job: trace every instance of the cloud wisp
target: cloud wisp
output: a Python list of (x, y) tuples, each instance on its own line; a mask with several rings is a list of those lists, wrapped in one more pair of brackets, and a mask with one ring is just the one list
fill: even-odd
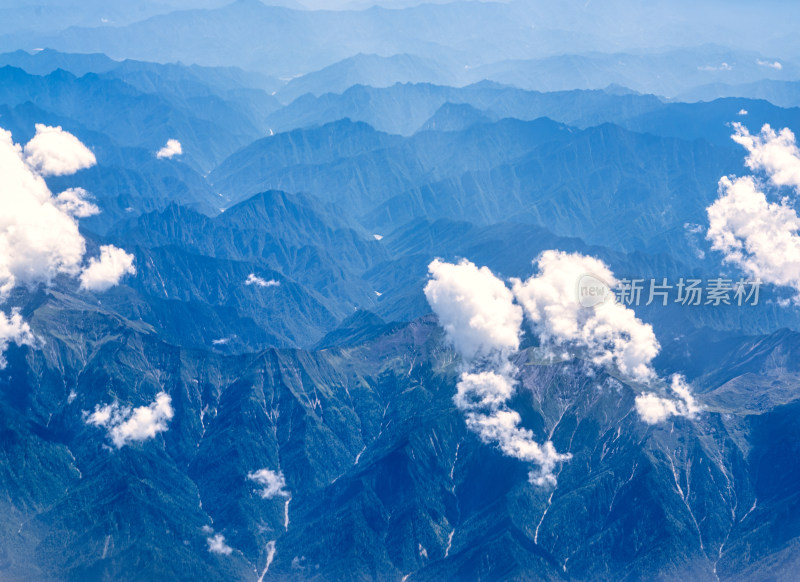
[(217, 533), (207, 538), (207, 541), (209, 552), (219, 555), (229, 555), (234, 551), (231, 547), (227, 545), (224, 535)]
[[(764, 282), (794, 288), (797, 300), (800, 296), (800, 220), (794, 207), (800, 184), (800, 154), (794, 134), (787, 128), (777, 132), (765, 124), (758, 134), (752, 135), (741, 123), (735, 123), (732, 139), (744, 147), (748, 153), (745, 162), (755, 175), (736, 177), (722, 177), (719, 182), (720, 197), (707, 208), (709, 223), (707, 237), (713, 249), (722, 253), (724, 262), (735, 265), (750, 277)], [(768, 194), (775, 199), (770, 201)]]
[(529, 473), (529, 482), (540, 486), (553, 485), (557, 482), (554, 472), (558, 463), (570, 460), (571, 454), (559, 454), (551, 442), (538, 443), (533, 433), (523, 427), (520, 415), (507, 405), (515, 390), (517, 372), (510, 359), (519, 349), (522, 319), (522, 308), (515, 304), (511, 290), (486, 267), (479, 268), (465, 259), (456, 265), (436, 259), (428, 266), (431, 277), (424, 290), (427, 300), (436, 314), (449, 340), (461, 357), (465, 369), (461, 374), (454, 399), (455, 404), (465, 415), (468, 428), (477, 434), (484, 443), (497, 445), (504, 454), (535, 466)]
[(759, 59), (757, 59), (756, 63), (760, 66), (771, 68), (778, 70), (782, 70), (783, 66), (781, 62), (776, 60), (774, 61), (770, 61)]
[(692, 418), (702, 411), (693, 396), (689, 386), (683, 376), (676, 374), (671, 377), (670, 391), (677, 397), (673, 399), (664, 398), (652, 393), (647, 393), (637, 396), (635, 403), (637, 412), (642, 420), (651, 425), (663, 422), (673, 416), (680, 416)]
[(140, 442), (153, 438), (158, 434), (168, 430), (168, 424), (174, 415), (170, 396), (164, 392), (160, 392), (151, 404), (134, 408), (122, 406), (117, 402), (101, 406), (96, 406), (94, 412), (85, 415), (87, 424), (106, 429), (109, 437), (113, 443), (118, 449), (135, 442)]
[(9, 316), (0, 310), (0, 369), (6, 368), (7, 362), (3, 354), (11, 342), (21, 346), (26, 345), (31, 346), (35, 345), (35, 338), (28, 324), (23, 319), (19, 313), (15, 311)]
[(257, 276), (253, 273), (250, 273), (245, 281), (245, 285), (250, 286), (254, 285), (263, 288), (280, 286), (280, 282), (273, 279), (267, 280)]
[(284, 475), (280, 471), (276, 472), (265, 468), (248, 474), (248, 479), (256, 483), (262, 487), (257, 491), (263, 499), (270, 499), (278, 497), (282, 497), (287, 498), (291, 496), (288, 490), (286, 490), (286, 483)]
[(182, 145), (177, 139), (168, 139), (167, 143), (156, 153), (157, 158), (162, 159), (170, 159), (176, 156), (179, 156), (183, 154), (183, 150)]
[(89, 194), (84, 188), (71, 188), (61, 193), (56, 196), (55, 204), (62, 212), (75, 218), (84, 218), (95, 215), (100, 213), (100, 209), (96, 205), (89, 201)]

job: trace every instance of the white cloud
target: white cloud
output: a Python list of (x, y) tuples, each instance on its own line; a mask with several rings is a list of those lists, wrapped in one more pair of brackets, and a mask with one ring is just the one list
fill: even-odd
[(541, 254), (537, 261), (538, 273), (526, 281), (513, 280), (513, 291), (541, 340), (543, 350), (549, 355), (583, 355), (598, 365), (613, 365), (625, 376), (639, 382), (648, 382), (656, 378), (651, 363), (661, 348), (651, 327), (637, 318), (634, 311), (614, 301), (601, 302), (587, 310), (578, 300), (578, 282), (588, 275), (612, 288), (618, 283), (609, 268), (600, 260), (577, 253), (571, 254), (551, 249)]
[(457, 387), (457, 393), (454, 401), (460, 410), (465, 413), (467, 427), (478, 435), (486, 444), (497, 444), (502, 452), (508, 456), (537, 465), (537, 469), (529, 473), (529, 482), (541, 486), (556, 484), (554, 472), (557, 463), (570, 460), (571, 454), (558, 454), (550, 441), (540, 445), (531, 431), (521, 427), (521, 417), (517, 412), (508, 408), (507, 403), (514, 391), (514, 380), (508, 376), (490, 371), (476, 373), (463, 373)]
[[(532, 432), (522, 427), (520, 415), (506, 405), (514, 393), (516, 370), (508, 359), (518, 350), (521, 321), (520, 307), (514, 303), (515, 296), (540, 339), (541, 350), (548, 356), (585, 357), (597, 365), (613, 367), (629, 379), (650, 385), (660, 381), (651, 364), (661, 348), (651, 327), (637, 318), (634, 311), (604, 296), (587, 308), (579, 300), (579, 284), (587, 279), (611, 288), (618, 283), (610, 270), (602, 261), (588, 256), (552, 250), (541, 254), (537, 260), (537, 274), (526, 281), (512, 280), (513, 293), (485, 267), (480, 269), (466, 260), (457, 265), (434, 261), (429, 267), (432, 277), (425, 289), (428, 300), (467, 368), (461, 375), (454, 401), (466, 416), (468, 427), (488, 443), (496, 443), (505, 454), (538, 465), (538, 470), (531, 473), (531, 483), (548, 484), (555, 482), (554, 467), (571, 456), (557, 453), (551, 442), (537, 443)], [(673, 377), (672, 391), (677, 400), (660, 398), (654, 394), (645, 396), (637, 406), (646, 421), (674, 415), (692, 416), (698, 411), (685, 380), (678, 385)]]
[(132, 409), (126, 406), (121, 406), (116, 402), (110, 405), (96, 406), (94, 412), (87, 415), (86, 422), (95, 426), (105, 428), (114, 445), (119, 448), (131, 443), (154, 438), (157, 434), (168, 430), (168, 423), (174, 415), (170, 396), (164, 392), (160, 392), (152, 404)]
[(750, 113), (745, 109), (743, 108), (738, 111), (737, 115), (742, 116), (746, 116)]
[(265, 468), (248, 474), (248, 478), (263, 487), (259, 490), (259, 494), (262, 498), (267, 499), (278, 497), (290, 497), (290, 493), (286, 489), (286, 484), (284, 476), (281, 472), (276, 472)]
[[(73, 136), (59, 129), (37, 125), (37, 136), (23, 148), (14, 143), (10, 132), (0, 129), (0, 252), (0, 303), (17, 284), (33, 285), (42, 282), (48, 285), (58, 273), (76, 277), (80, 274), (85, 252), (85, 242), (79, 231), (76, 219), (96, 213), (97, 208), (86, 200), (87, 194), (83, 189), (69, 189), (54, 198), (43, 178), (44, 175), (57, 174), (61, 175), (94, 164), (94, 156)], [(108, 258), (123, 259), (120, 254)], [(108, 259), (103, 266), (108, 268)]]
[(677, 398), (673, 399), (664, 398), (652, 393), (639, 394), (635, 400), (636, 411), (646, 424), (657, 424), (665, 421), (672, 416), (681, 416), (693, 419), (701, 409), (697, 404), (684, 377), (676, 374), (672, 376), (670, 389)]
[(766, 183), (754, 176), (734, 177), (722, 177), (719, 182), (720, 196), (707, 210), (709, 225), (707, 236), (713, 249), (723, 253), (725, 262), (736, 265), (751, 277), (765, 282), (794, 288), (800, 297), (800, 219), (793, 207), (793, 200), (784, 196), (776, 202), (770, 202), (765, 191), (768, 184), (776, 188), (787, 186), (800, 190), (800, 154), (793, 134), (788, 128), (776, 133), (768, 124), (764, 126), (759, 134), (751, 135), (746, 128), (737, 123), (732, 138), (747, 149), (746, 165), (752, 170), (766, 175)]
[(19, 345), (34, 345), (35, 339), (33, 334), (28, 324), (24, 322), (19, 312), (13, 311), (10, 317), (0, 310), (0, 369), (5, 368), (7, 363), (3, 355), (10, 342)]
[(177, 155), (182, 155), (183, 151), (181, 143), (175, 139), (169, 139), (164, 147), (159, 150), (156, 155), (158, 159), (169, 159)]
[(514, 390), (513, 381), (504, 375), (489, 371), (484, 371), (476, 373), (463, 373), (457, 387), (457, 393), (453, 400), (461, 410), (472, 410), (484, 408), (496, 409), (504, 405), (512, 397)]
[(783, 66), (778, 60), (772, 62), (759, 59), (757, 61), (758, 65), (771, 68), (778, 70), (782, 70)]
[(432, 276), (424, 290), (428, 302), (437, 315), (442, 326), (458, 352), (465, 360), (470, 361), (479, 356), (486, 356), (493, 352), (510, 353), (518, 349), (521, 330), (522, 312), (519, 306), (513, 303), (513, 295), (503, 281), (499, 279), (486, 267), (479, 268), (467, 260), (463, 260), (457, 265), (436, 260), (429, 264), (429, 271)]
[(101, 253), (99, 259), (93, 257), (89, 260), (89, 264), (85, 267), (80, 276), (81, 288), (92, 291), (103, 292), (118, 284), (122, 277), (128, 274), (135, 274), (136, 270), (133, 264), (134, 256), (112, 245), (104, 245), (100, 247)]
[[(35, 137), (23, 147), (14, 143), (11, 133), (0, 127), (0, 231), (0, 305), (5, 301), (10, 291), (18, 285), (50, 284), (58, 274), (74, 277), (80, 275), (85, 253), (85, 242), (79, 231), (77, 219), (95, 214), (100, 210), (87, 200), (88, 192), (79, 188), (71, 188), (54, 197), (44, 180), (45, 176), (70, 174), (96, 164), (95, 156), (77, 138), (58, 127), (48, 127), (37, 123)], [(111, 251), (118, 267), (124, 257)], [(0, 345), (0, 357), (8, 342)], [(101, 270), (107, 270), (109, 264), (107, 259)]]
[(270, 287), (280, 286), (280, 282), (276, 280), (266, 280), (262, 278), (257, 276), (253, 273), (250, 273), (245, 281), (245, 285), (255, 285), (263, 288)]
[(697, 66), (698, 70), (707, 71), (729, 71), (733, 69), (731, 65), (726, 62), (723, 62), (716, 66), (709, 65), (701, 66)]
[(208, 548), (211, 553), (222, 555), (230, 555), (234, 549), (227, 545), (224, 536), (219, 533), (207, 538)]
[(84, 188), (70, 188), (56, 196), (55, 205), (63, 212), (68, 215), (78, 218), (83, 218), (95, 215), (100, 213), (99, 208), (95, 205), (87, 200), (89, 194)]
[(671, 416), (677, 414), (677, 407), (675, 401), (660, 397), (654, 393), (649, 392), (636, 396), (635, 403), (637, 412), (642, 420), (648, 424), (657, 424), (666, 420)]
[(709, 228), (707, 236), (714, 250), (724, 253), (724, 260), (737, 266), (752, 278), (779, 285), (792, 287), (800, 293), (800, 222), (797, 213), (785, 202), (769, 202), (752, 176), (732, 179), (724, 176), (720, 181), (720, 189), (723, 195), (708, 208)]
[(488, 414), (482, 414), (473, 412), (467, 413), (467, 426), (479, 435), (482, 440), (487, 443), (497, 443), (504, 454), (517, 459), (537, 465), (537, 469), (529, 471), (529, 481), (533, 484), (540, 486), (550, 486), (556, 484), (556, 477), (554, 471), (557, 464), (571, 459), (571, 454), (561, 454), (556, 451), (552, 442), (548, 441), (542, 444), (537, 443), (531, 431), (520, 427), (521, 421), (520, 415), (515, 411), (507, 409), (501, 409)]
[[(661, 383), (651, 363), (661, 350), (652, 326), (639, 320), (632, 310), (612, 299), (592, 302), (590, 309), (581, 304), (580, 285), (587, 280), (612, 288), (619, 284), (609, 268), (600, 260), (577, 253), (571, 254), (550, 249), (542, 253), (536, 261), (538, 273), (526, 281), (513, 280), (513, 289), (541, 342), (541, 348), (547, 356), (586, 357), (597, 365), (614, 367), (628, 379), (649, 385)], [(662, 398), (652, 393), (646, 393), (636, 398), (637, 411), (645, 422), (652, 424), (673, 415), (692, 417), (699, 410), (683, 377), (673, 376), (671, 388), (678, 400)]]
[(36, 134), (24, 147), (24, 160), (27, 166), (35, 173), (41, 176), (57, 176), (70, 175), (80, 170), (94, 166), (97, 162), (94, 154), (72, 134), (63, 131), (61, 127), (51, 127), (40, 124), (35, 124)]
[(0, 234), (0, 300), (4, 299), (8, 292), (18, 284), (48, 283), (59, 273), (74, 275), (78, 273), (86, 249), (75, 218), (61, 209), (48, 188), (42, 176), (32, 171), (24, 162), (21, 147), (14, 143), (10, 132), (0, 129)]
[(768, 123), (763, 126), (759, 134), (753, 135), (741, 123), (735, 122), (733, 125), (735, 132), (732, 139), (747, 149), (748, 153), (746, 160), (747, 167), (754, 171), (763, 171), (774, 186), (790, 186), (800, 189), (800, 150), (797, 145), (794, 133), (789, 128), (784, 128), (779, 132), (775, 132)]
[(570, 459), (571, 455), (557, 453), (551, 442), (537, 443), (532, 432), (522, 427), (520, 415), (509, 408), (507, 403), (514, 392), (516, 370), (508, 359), (519, 350), (519, 338), (521, 333), (522, 309), (514, 303), (513, 295), (503, 281), (499, 279), (486, 267), (479, 268), (465, 259), (457, 265), (435, 260), (428, 266), (432, 277), (425, 288), (425, 294), (447, 335), (468, 369), (461, 374), (453, 402), (465, 414), (467, 427), (478, 435), (486, 444), (496, 444), (504, 454), (538, 467), (529, 473), (529, 482), (541, 486), (555, 484), (554, 470), (558, 463)]

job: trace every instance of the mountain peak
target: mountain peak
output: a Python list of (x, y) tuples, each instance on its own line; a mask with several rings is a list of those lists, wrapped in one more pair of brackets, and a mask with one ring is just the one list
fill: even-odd
[(466, 103), (457, 103), (445, 102), (422, 126), (418, 131), (460, 131), (473, 125), (492, 122), (497, 120), (496, 114), (479, 110), (471, 105)]

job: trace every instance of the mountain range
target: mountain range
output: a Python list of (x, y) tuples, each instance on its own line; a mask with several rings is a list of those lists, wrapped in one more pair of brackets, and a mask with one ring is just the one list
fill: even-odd
[[(103, 3), (25, 2), (0, 13), (0, 106), (0, 406), (0, 579), (9, 581), (308, 580), (793, 581), (799, 560), (800, 314), (791, 276), (795, 173), (772, 174), (765, 143), (783, 153), (776, 165), (799, 160), (794, 136), (800, 131), (793, 7), (780, 2), (593, 2), (337, 2), (321, 10), (314, 1)], [(769, 251), (756, 303), (615, 302), (610, 313), (583, 304), (568, 261), (581, 258), (581, 278), (651, 281), (736, 281), (751, 277), (762, 239)], [(717, 242), (709, 208), (725, 219), (735, 210), (766, 209), (765, 226), (736, 248)], [(24, 262), (44, 249), (54, 215), (81, 244), (75, 267)], [(548, 282), (545, 259), (555, 256), (567, 298)], [(609, 356), (625, 347), (628, 360), (645, 359), (646, 374), (631, 374), (627, 360)], [(108, 286), (91, 283), (107, 271), (118, 274)]]

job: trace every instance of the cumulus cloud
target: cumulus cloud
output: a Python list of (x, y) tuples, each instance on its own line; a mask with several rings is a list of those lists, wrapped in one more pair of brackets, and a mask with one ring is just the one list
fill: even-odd
[(253, 273), (250, 273), (245, 281), (245, 285), (255, 285), (264, 288), (269, 287), (280, 286), (280, 282), (276, 280), (266, 280), (262, 278), (257, 276)]
[(780, 285), (792, 287), (800, 293), (800, 222), (797, 212), (785, 202), (769, 202), (753, 176), (731, 179), (724, 176), (720, 181), (721, 197), (708, 208), (709, 228), (707, 235), (713, 249), (724, 253), (724, 260), (737, 266), (752, 278)]
[(136, 270), (133, 264), (134, 256), (112, 245), (104, 245), (100, 247), (101, 254), (99, 258), (91, 258), (88, 264), (83, 270), (80, 276), (81, 288), (91, 291), (103, 292), (118, 284), (122, 277), (128, 274), (135, 274)]
[[(10, 291), (18, 285), (50, 284), (55, 277), (60, 274), (74, 277), (80, 274), (85, 252), (85, 242), (79, 231), (77, 219), (97, 214), (100, 210), (88, 200), (88, 192), (79, 188), (71, 188), (54, 197), (43, 178), (47, 176), (64, 176), (96, 164), (95, 155), (75, 137), (59, 128), (36, 124), (36, 136), (24, 146), (14, 143), (11, 133), (0, 127), (0, 249), (0, 305), (6, 300)], [(9, 342), (0, 343), (0, 357)]]
[(696, 402), (684, 377), (677, 374), (672, 376), (670, 389), (676, 398), (672, 399), (663, 398), (651, 392), (638, 395), (635, 400), (636, 411), (646, 424), (657, 424), (665, 421), (672, 416), (681, 416), (693, 419), (701, 409)]
[[(18, 284), (33, 285), (41, 282), (48, 284), (59, 274), (76, 276), (80, 274), (85, 252), (85, 242), (79, 231), (77, 219), (98, 213), (97, 207), (86, 199), (88, 195), (83, 189), (73, 188), (53, 196), (43, 177), (47, 175), (64, 175), (95, 164), (94, 155), (73, 136), (61, 129), (37, 125), (37, 134), (24, 148), (14, 143), (10, 132), (0, 129), (0, 208), (4, 209), (0, 215), (0, 303)], [(123, 257), (109, 249), (105, 263), (102, 256), (99, 262), (106, 268), (112, 258), (118, 266)]]
[(207, 538), (208, 548), (211, 553), (222, 555), (229, 555), (234, 551), (231, 547), (227, 545), (224, 536), (219, 533)]
[[(569, 454), (558, 454), (551, 442), (537, 443), (532, 432), (521, 426), (521, 416), (507, 405), (515, 390), (517, 371), (509, 359), (518, 351), (523, 311), (540, 340), (540, 351), (547, 357), (584, 357), (599, 366), (610, 366), (629, 379), (649, 386), (662, 383), (651, 364), (661, 349), (652, 327), (637, 318), (634, 311), (617, 302), (610, 290), (619, 284), (609, 268), (599, 259), (579, 254), (550, 250), (541, 254), (536, 261), (537, 273), (526, 281), (513, 279), (511, 290), (487, 268), (479, 268), (465, 260), (458, 264), (450, 264), (437, 260), (430, 264), (431, 279), (425, 287), (426, 297), (467, 369), (460, 376), (454, 402), (466, 416), (467, 424), (484, 442), (496, 444), (505, 454), (536, 465), (539, 470), (531, 472), (530, 482), (542, 485), (555, 483), (554, 470), (558, 463), (570, 459)], [(686, 380), (673, 378), (670, 399), (647, 393), (637, 400), (637, 409), (646, 422), (659, 421), (674, 415), (692, 417), (698, 410)], [(604, 285), (606, 292), (593, 297), (589, 307), (581, 301), (580, 286), (587, 278), (594, 283)]]
[(3, 355), (10, 342), (19, 345), (34, 345), (35, 338), (28, 324), (24, 322), (20, 314), (15, 311), (9, 316), (0, 310), (0, 369), (4, 369), (7, 363)]
[[(661, 382), (651, 363), (660, 351), (660, 345), (651, 326), (638, 319), (633, 310), (616, 301), (613, 294), (602, 295), (587, 308), (581, 293), (586, 280), (593, 285), (600, 284), (608, 290), (620, 285), (607, 265), (598, 259), (580, 254), (550, 250), (542, 253), (536, 261), (537, 273), (526, 281), (513, 280), (514, 292), (541, 343), (540, 349), (546, 356), (585, 357), (597, 365), (612, 367), (629, 379), (650, 387)], [(649, 424), (660, 422), (671, 416), (678, 415), (692, 418), (699, 410), (684, 377), (673, 376), (670, 388), (675, 398), (663, 398), (649, 391), (637, 397), (636, 408), (642, 419)]]
[(511, 353), (518, 350), (522, 319), (522, 310), (513, 301), (513, 295), (503, 281), (499, 279), (486, 267), (478, 268), (466, 259), (455, 265), (436, 259), (428, 266), (432, 278), (424, 289), (427, 299), (457, 351), (468, 362), (481, 355), (486, 356), (493, 352)]
[(177, 155), (183, 155), (182, 145), (178, 140), (174, 139), (169, 139), (164, 147), (159, 150), (156, 155), (158, 159), (169, 159)]
[(735, 132), (732, 139), (747, 149), (748, 155), (745, 161), (747, 167), (754, 171), (761, 171), (766, 174), (770, 182), (776, 186), (789, 186), (800, 189), (800, 150), (797, 145), (794, 133), (787, 127), (776, 133), (768, 123), (764, 125), (759, 134), (752, 135), (743, 124), (736, 122), (733, 125)]
[(41, 176), (59, 176), (70, 175), (80, 170), (94, 166), (96, 162), (95, 156), (83, 143), (70, 133), (63, 131), (61, 127), (51, 127), (41, 124), (35, 124), (36, 134), (24, 147), (24, 160), (27, 166), (35, 173)]
[(0, 128), (0, 206), (3, 210), (0, 214), (0, 299), (4, 299), (10, 290), (18, 284), (48, 283), (59, 273), (73, 275), (78, 274), (85, 250), (84, 238), (80, 235), (75, 218), (61, 208), (62, 204), (53, 197), (41, 175), (33, 171), (24, 161), (21, 147), (13, 142), (11, 133)]
[(745, 109), (743, 108), (738, 111), (737, 115), (742, 116), (746, 116), (750, 113)]
[(135, 408), (120, 405), (116, 402), (109, 405), (96, 406), (94, 412), (86, 415), (86, 423), (95, 426), (105, 428), (114, 445), (119, 448), (134, 442), (138, 442), (153, 438), (159, 433), (168, 431), (168, 423), (174, 415), (170, 396), (164, 392), (160, 392), (156, 397), (155, 401), (148, 405)]
[(290, 497), (290, 493), (286, 489), (286, 484), (284, 476), (280, 471), (276, 472), (265, 468), (248, 474), (248, 479), (257, 483), (262, 487), (258, 492), (261, 497), (265, 499), (271, 499), (277, 497)]
[(602, 301), (589, 310), (579, 302), (578, 285), (582, 278), (588, 275), (612, 288), (618, 284), (609, 268), (600, 260), (577, 253), (571, 254), (551, 249), (541, 254), (537, 261), (538, 273), (525, 281), (513, 280), (514, 294), (522, 306), (534, 330), (541, 339), (543, 349), (550, 355), (583, 355), (596, 364), (614, 366), (625, 376), (639, 382), (648, 382), (656, 378), (651, 363), (661, 348), (651, 327), (636, 317), (634, 311), (615, 301)]
[(499, 279), (486, 267), (479, 268), (466, 259), (455, 265), (435, 260), (428, 266), (431, 277), (424, 290), (428, 301), (467, 369), (460, 376), (453, 402), (465, 414), (467, 427), (478, 435), (484, 443), (497, 445), (504, 454), (536, 466), (529, 474), (530, 483), (542, 486), (556, 484), (554, 470), (558, 463), (570, 459), (571, 455), (558, 453), (550, 441), (540, 445), (531, 431), (521, 427), (521, 416), (507, 405), (514, 392), (516, 370), (508, 359), (518, 351), (522, 319), (522, 309), (514, 303), (513, 295), (503, 281)]
[(734, 124), (735, 132), (732, 138), (749, 152), (745, 163), (750, 169), (763, 175), (765, 180), (756, 176), (722, 177), (719, 182), (720, 197), (707, 208), (709, 223), (707, 237), (713, 249), (722, 253), (724, 261), (735, 265), (754, 279), (795, 289), (800, 297), (800, 220), (793, 206), (795, 191), (791, 196), (782, 196), (776, 201), (770, 201), (767, 196), (768, 189), (785, 187), (800, 188), (800, 154), (793, 133), (787, 129), (776, 132), (768, 125), (764, 126), (759, 134), (752, 135), (740, 124)]

